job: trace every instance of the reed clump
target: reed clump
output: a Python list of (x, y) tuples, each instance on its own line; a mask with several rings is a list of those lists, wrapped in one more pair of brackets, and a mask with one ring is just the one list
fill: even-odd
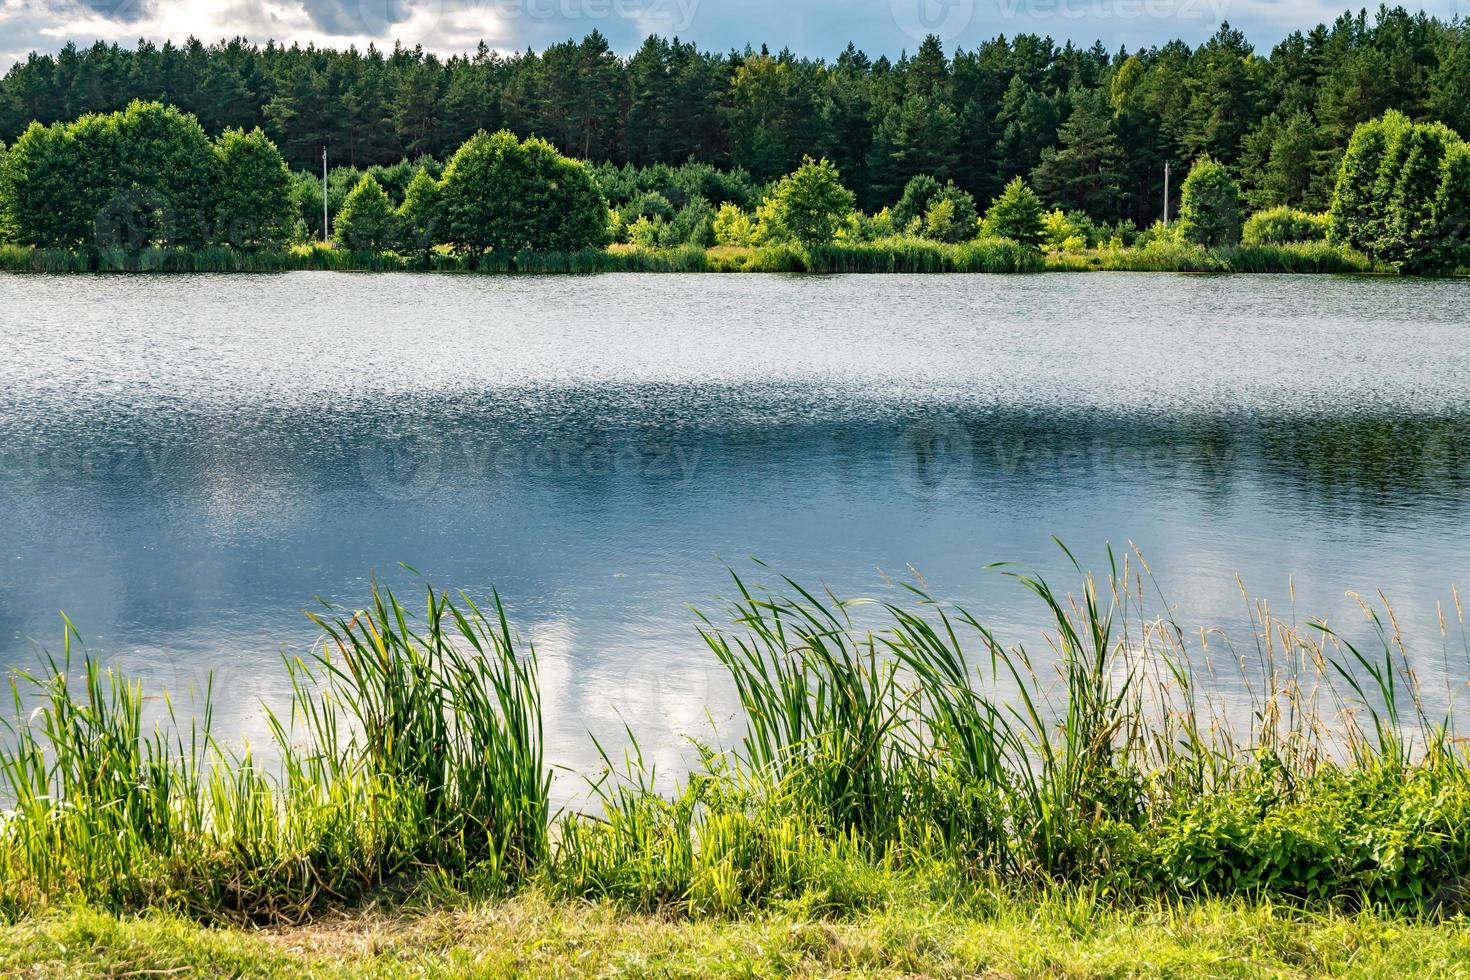
[[(1101, 575), (1082, 571), (1066, 594), (1038, 577), (1007, 572), (1048, 614), (1042, 646), (1003, 642), (976, 616), (913, 587), (902, 602), (843, 599), (784, 580), (764, 589), (736, 576), (727, 614), (699, 618), (699, 639), (727, 674), (741, 708), (729, 744), (700, 745), (700, 763), (662, 792), (631, 728), (622, 748), (602, 746), (587, 808), (551, 814), (534, 650), (520, 641), (501, 607), (430, 590), (416, 615), (382, 589), (356, 614), (316, 617), (324, 639), (311, 656), (286, 661), (294, 697), (271, 718), (273, 769), (215, 740), (209, 706), (186, 725), (129, 681), (71, 650), (12, 681), (14, 713), (0, 757), (6, 812), (0, 827), (0, 908), (13, 915), (73, 900), (119, 909), (163, 907), (207, 920), (301, 920), (328, 908), (424, 892), (505, 893), (528, 887), (673, 915), (734, 915), (774, 906), (844, 916), (918, 891), (961, 909), (999, 888), (1087, 887), (1117, 903), (1209, 895), (1410, 915), (1453, 913), (1470, 898), (1470, 768), (1450, 705), (1437, 715), (1427, 708), (1391, 609), (1364, 605), (1367, 645), (1320, 623), (1284, 624), (1259, 603), (1247, 645), (1195, 644), (1157, 601), (1140, 556), (1109, 554)], [(1468, 650), (1458, 597), (1441, 624), (1446, 641)], [(1220, 654), (1240, 675), (1222, 683)]]
[(1127, 271), (1225, 273), (1359, 273), (1379, 270), (1362, 254), (1324, 242), (1244, 245), (1212, 249), (1170, 241), (1154, 243), (1145, 248), (1099, 249), (1046, 255), (1004, 239), (983, 239), (952, 244), (912, 237), (896, 237), (867, 242), (845, 242), (808, 246), (785, 243), (748, 247), (701, 248), (693, 245), (664, 248), (620, 246), (571, 252), (459, 255), (441, 249), (412, 254), (334, 249), (316, 243), (279, 250), (239, 250), (225, 246), (190, 250), (174, 248), (121, 249), (88, 247), (76, 251), (0, 245), (0, 271), (51, 273), (196, 273), (316, 271), (361, 272), (413, 271), (539, 274), (592, 274), (621, 272), (905, 273), (1012, 273), (1050, 271)]

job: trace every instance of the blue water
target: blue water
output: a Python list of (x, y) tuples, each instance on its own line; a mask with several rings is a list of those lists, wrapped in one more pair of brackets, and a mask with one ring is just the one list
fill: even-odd
[(1235, 580), (1287, 607), (1344, 623), (1362, 620), (1347, 592), (1392, 598), (1420, 673), (1448, 681), (1437, 617), (1470, 571), (1470, 283), (1361, 278), (1111, 274), (911, 277), (626, 276), (518, 278), (303, 273), (267, 276), (0, 278), (0, 668), (32, 664), (37, 644), (59, 649), (63, 609), (92, 649), (155, 685), (184, 690), (214, 673), (223, 728), (259, 737), (262, 702), (282, 696), (281, 653), (308, 649), (316, 633), (301, 611), (321, 600), (360, 605), (373, 577), (410, 591), (419, 577), (482, 596), (494, 585), (542, 654), (552, 758), (578, 766), (591, 756), (586, 730), (607, 734), (627, 720), (659, 754), (728, 708), (728, 693), (692, 627), (691, 603), (716, 614), (732, 568), (765, 582), (780, 572), (845, 594), (895, 595), (889, 581), (922, 578), (936, 594), (968, 604), (1005, 638), (1037, 642), (1042, 611), (986, 563), (1011, 560), (1071, 585), (1054, 534), (1097, 569), (1107, 543), (1142, 550), (1183, 624), (1238, 625), (1247, 609)]

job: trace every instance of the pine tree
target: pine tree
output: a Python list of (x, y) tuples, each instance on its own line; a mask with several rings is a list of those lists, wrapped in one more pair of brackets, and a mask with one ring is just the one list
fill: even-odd
[(1044, 208), (1040, 199), (1030, 187), (1019, 176), (1009, 182), (999, 196), (991, 202), (983, 223), (983, 232), (988, 237), (1008, 238), (1028, 247), (1038, 247), (1044, 237)]
[(1038, 192), (1052, 202), (1068, 209), (1082, 210), (1096, 218), (1109, 221), (1115, 218), (1121, 180), (1119, 169), (1120, 153), (1111, 127), (1112, 113), (1100, 91), (1076, 90), (1072, 96), (1073, 110), (1058, 132), (1060, 147), (1043, 150), (1041, 161), (1032, 172), (1032, 181)]

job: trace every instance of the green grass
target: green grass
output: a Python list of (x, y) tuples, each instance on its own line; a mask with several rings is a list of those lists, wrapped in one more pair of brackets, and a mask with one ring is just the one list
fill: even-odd
[[(1219, 897), (1333, 914), (1365, 909), (1382, 918), (1453, 914), (1470, 900), (1470, 764), (1452, 712), (1433, 717), (1425, 708), (1392, 609), (1364, 607), (1368, 647), (1315, 623), (1280, 622), (1258, 605), (1254, 632), (1213, 664), (1159, 598), (1140, 556), (1108, 554), (1098, 576), (1077, 567), (1071, 590), (1003, 569), (1052, 622), (1039, 646), (1005, 641), (972, 614), (911, 587), (902, 603), (838, 598), (781, 578), (765, 588), (738, 577), (726, 612), (699, 618), (697, 637), (738, 691), (742, 715), (672, 792), (658, 792), (633, 730), (624, 745), (598, 745), (604, 765), (589, 777), (590, 807), (551, 814), (535, 651), (522, 643), (500, 604), (426, 590), (416, 610), (376, 588), (363, 609), (318, 617), (322, 638), (311, 657), (286, 660), (294, 696), (269, 714), (274, 766), (213, 738), (210, 694), (197, 718), (178, 719), (169, 702), (75, 651), (70, 628), (60, 656), (13, 680), (13, 717), (0, 744), (0, 913), (16, 921), (75, 903), (126, 913), (160, 909), (210, 923), (295, 923), (385, 900), (544, 895), (693, 920), (785, 913), (824, 918), (866, 917), (923, 902), (974, 916), (1009, 893), (1070, 891), (1116, 909)], [(1469, 654), (1458, 599), (1442, 620), (1445, 647)], [(1243, 669), (1252, 686), (1222, 699), (1223, 670)]]
[(1115, 910), (1077, 893), (1000, 901), (987, 911), (966, 915), (933, 903), (914, 902), (853, 919), (823, 920), (788, 909), (754, 918), (690, 920), (630, 913), (606, 904), (570, 904), (531, 893), (506, 901), (449, 905), (426, 911), (378, 911), (331, 918), (306, 926), (264, 929), (208, 928), (165, 914), (125, 917), (89, 910), (63, 912), (0, 928), (0, 974), (34, 976), (243, 975), (265, 977), (661, 976), (666, 977), (750, 976), (1227, 977), (1335, 976), (1374, 977), (1463, 977), (1470, 973), (1470, 926), (1397, 922), (1369, 915), (1297, 914), (1264, 904), (1214, 901)]

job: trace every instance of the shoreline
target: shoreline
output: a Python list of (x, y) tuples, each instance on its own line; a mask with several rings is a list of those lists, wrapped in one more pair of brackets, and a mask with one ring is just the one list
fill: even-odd
[[(917, 240), (900, 246), (838, 245), (803, 248), (789, 246), (646, 249), (623, 246), (572, 253), (523, 253), (513, 256), (484, 255), (474, 259), (447, 253), (408, 257), (392, 253), (349, 252), (315, 245), (265, 253), (216, 248), (193, 251), (153, 248), (134, 252), (115, 249), (62, 250), (0, 245), (0, 271), (21, 274), (191, 274), (314, 271), (545, 275), (616, 273), (975, 274), (1029, 274), (1051, 272), (1141, 272), (1227, 274), (1398, 275), (1357, 253), (1325, 244), (1238, 246), (1212, 249), (1182, 247), (1083, 251), (1045, 254), (1002, 241), (978, 241), (952, 245)], [(1470, 277), (1470, 271), (1460, 270), (1445, 279)]]

